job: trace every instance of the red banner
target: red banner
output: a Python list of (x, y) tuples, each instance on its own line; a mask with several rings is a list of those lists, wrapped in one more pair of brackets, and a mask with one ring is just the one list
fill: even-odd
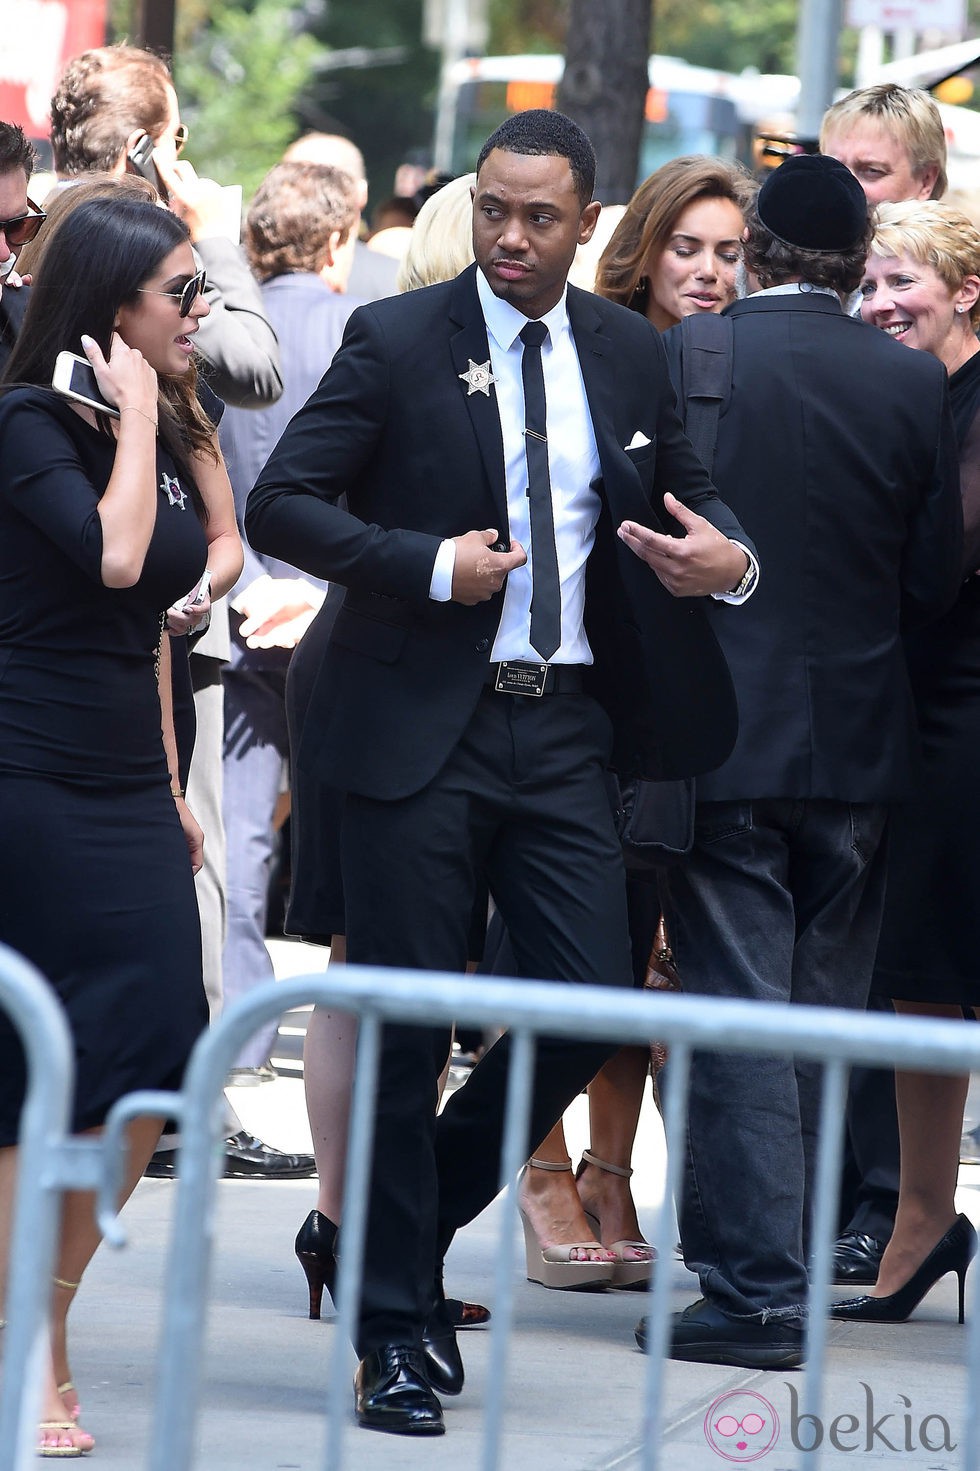
[(49, 103), (68, 59), (105, 42), (107, 0), (0, 0), (0, 120), (19, 124), (31, 138), (42, 139), (49, 135)]

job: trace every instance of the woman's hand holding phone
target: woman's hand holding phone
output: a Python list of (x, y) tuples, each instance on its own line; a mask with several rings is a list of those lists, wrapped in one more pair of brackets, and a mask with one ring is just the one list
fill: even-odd
[(167, 631), (174, 635), (184, 635), (206, 627), (210, 619), (211, 605), (210, 591), (211, 577), (210, 569), (206, 569), (200, 581), (183, 600), (169, 608), (167, 612)]
[(139, 351), (128, 347), (119, 334), (114, 331), (111, 341), (109, 358), (106, 360), (96, 340), (84, 334), (81, 339), (82, 348), (93, 369), (101, 392), (108, 401), (118, 407), (121, 414), (127, 409), (133, 409), (152, 423), (157, 423), (157, 374)]

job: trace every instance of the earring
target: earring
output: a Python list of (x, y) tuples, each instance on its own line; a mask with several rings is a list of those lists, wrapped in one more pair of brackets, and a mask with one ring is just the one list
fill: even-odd
[(961, 314), (965, 311), (965, 307), (961, 305), (957, 305), (955, 309), (956, 313)]
[(642, 276), (637, 282), (628, 304), (631, 309), (642, 312), (645, 310), (650, 290), (650, 282), (648, 277)]

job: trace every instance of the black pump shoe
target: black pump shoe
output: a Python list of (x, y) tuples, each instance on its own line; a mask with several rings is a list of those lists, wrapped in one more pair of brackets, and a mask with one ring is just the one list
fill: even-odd
[(836, 1320), (893, 1323), (905, 1321), (935, 1284), (948, 1272), (955, 1272), (958, 1280), (958, 1322), (964, 1323), (964, 1297), (966, 1271), (978, 1249), (977, 1234), (967, 1217), (961, 1213), (956, 1220), (905, 1284), (895, 1292), (887, 1296), (864, 1295), (832, 1304), (829, 1313)]
[(334, 1299), (337, 1268), (334, 1252), (339, 1228), (315, 1208), (308, 1215), (295, 1239), (295, 1253), (306, 1275), (309, 1289), (309, 1319), (320, 1319), (323, 1289), (325, 1285), (330, 1298)]
[(400, 1434), (443, 1435), (445, 1428), (441, 1406), (426, 1377), (421, 1352), (413, 1346), (401, 1345), (386, 1345), (367, 1354), (359, 1363), (354, 1383), (356, 1416), (360, 1427)]

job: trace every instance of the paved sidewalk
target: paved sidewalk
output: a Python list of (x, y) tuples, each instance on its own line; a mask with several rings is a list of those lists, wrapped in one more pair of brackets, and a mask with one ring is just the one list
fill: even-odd
[[(315, 1182), (221, 1181), (218, 1192), (205, 1380), (194, 1471), (322, 1471), (325, 1386), (335, 1331), (331, 1311), (319, 1323), (307, 1320), (305, 1280), (293, 1254), (293, 1236), (315, 1200)], [(633, 1326), (643, 1310), (643, 1293), (556, 1293), (525, 1282), (521, 1268), (508, 1385), (503, 1464), (507, 1471), (626, 1471), (637, 1468), (644, 1358), (633, 1346)], [(928, 1298), (908, 1324), (887, 1328), (841, 1324), (832, 1326), (822, 1439), (827, 1448), (835, 1416), (837, 1443), (821, 1455), (820, 1468), (912, 1468), (916, 1471), (951, 1471), (961, 1465), (960, 1451), (942, 1449), (942, 1442), (963, 1443), (966, 1333), (956, 1324), (955, 1279), (949, 1276)], [(124, 1216), (130, 1244), (121, 1253), (102, 1248), (84, 1281), (72, 1315), (73, 1369), (84, 1408), (84, 1423), (98, 1439), (90, 1471), (139, 1471), (146, 1465), (166, 1252), (176, 1187), (171, 1181), (143, 1180)], [(671, 1364), (667, 1379), (663, 1471), (706, 1471), (752, 1460), (766, 1471), (795, 1471), (801, 1460), (792, 1440), (810, 1445), (814, 1427), (793, 1425), (793, 1396), (801, 1393), (802, 1376)], [(490, 1334), (472, 1331), (459, 1337), (468, 1373), (464, 1395), (446, 1404), (448, 1432), (443, 1439), (418, 1441), (363, 1432), (349, 1422), (345, 1465), (355, 1471), (423, 1471), (479, 1467)], [(285, 1079), (232, 1094), (244, 1124), (281, 1149), (309, 1147), (300, 1081)], [(489, 1301), (500, 1203), (459, 1236), (448, 1261), (448, 1285), (455, 1295)], [(705, 1416), (716, 1397), (729, 1393), (733, 1420), (766, 1408), (750, 1396), (765, 1396), (780, 1417), (779, 1438), (767, 1453), (713, 1430), (725, 1409), (708, 1419), (719, 1452), (706, 1439)], [(662, 1131), (649, 1101), (641, 1121), (634, 1186), (642, 1223), (649, 1230), (662, 1186)], [(980, 1166), (962, 1168), (961, 1207), (980, 1222)], [(676, 1308), (696, 1296), (696, 1283), (679, 1263), (670, 1262)], [(307, 947), (279, 958), (279, 968), (295, 973), (316, 967)], [(573, 1156), (585, 1141), (585, 1111), (577, 1104), (568, 1128)]]

